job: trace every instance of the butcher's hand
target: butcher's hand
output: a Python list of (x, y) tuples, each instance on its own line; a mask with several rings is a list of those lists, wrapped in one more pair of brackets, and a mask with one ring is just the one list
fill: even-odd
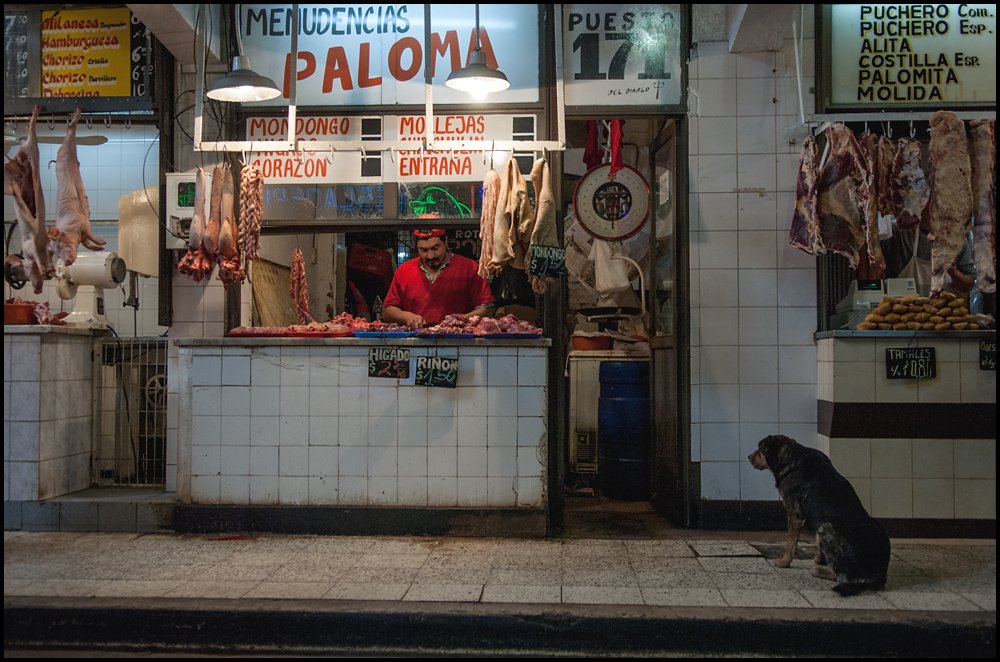
[(419, 315), (411, 313), (406, 313), (407, 317), (405, 324), (408, 328), (414, 331), (418, 330), (424, 327), (426, 323), (425, 319)]

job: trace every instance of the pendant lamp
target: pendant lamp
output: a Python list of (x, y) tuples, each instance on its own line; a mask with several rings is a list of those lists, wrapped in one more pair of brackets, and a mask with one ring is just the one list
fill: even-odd
[(480, 40), (479, 13), (479, 4), (476, 4), (476, 47), (470, 58), (468, 66), (452, 72), (445, 83), (450, 88), (471, 93), (475, 99), (483, 99), (487, 94), (504, 90), (511, 86), (505, 75), (497, 69), (493, 69), (486, 64), (486, 56), (481, 50)]
[(238, 55), (234, 56), (231, 72), (214, 83), (206, 94), (211, 99), (230, 102), (248, 102), (268, 100), (277, 97), (281, 92), (273, 80), (265, 76), (258, 74), (251, 69), (248, 56), (242, 55), (241, 33), (242, 29), (242, 5), (238, 5), (239, 24), (236, 33)]

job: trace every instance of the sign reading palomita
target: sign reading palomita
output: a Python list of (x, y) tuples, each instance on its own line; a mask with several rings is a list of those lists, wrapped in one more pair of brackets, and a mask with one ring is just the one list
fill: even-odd
[(852, 5), (832, 5), (830, 16), (830, 42), (831, 92), (829, 102), (835, 106), (896, 105), (912, 106), (932, 105), (936, 108), (954, 104), (990, 105), (996, 103), (996, 5), (890, 5), (886, 4)]

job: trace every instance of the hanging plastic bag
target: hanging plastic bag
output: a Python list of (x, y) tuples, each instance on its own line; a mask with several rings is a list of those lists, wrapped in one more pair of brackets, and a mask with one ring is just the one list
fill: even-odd
[[(600, 296), (607, 298), (630, 287), (630, 281), (628, 277), (628, 261), (612, 259), (611, 254), (611, 243), (595, 239), (589, 258), (595, 264), (595, 288)], [(616, 249), (621, 252), (620, 246)]]

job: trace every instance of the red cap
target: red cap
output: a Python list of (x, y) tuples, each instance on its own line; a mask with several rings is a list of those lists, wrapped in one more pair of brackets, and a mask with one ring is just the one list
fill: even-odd
[(419, 229), (414, 231), (414, 235), (419, 239), (424, 239), (434, 237), (445, 237), (445, 229)]

